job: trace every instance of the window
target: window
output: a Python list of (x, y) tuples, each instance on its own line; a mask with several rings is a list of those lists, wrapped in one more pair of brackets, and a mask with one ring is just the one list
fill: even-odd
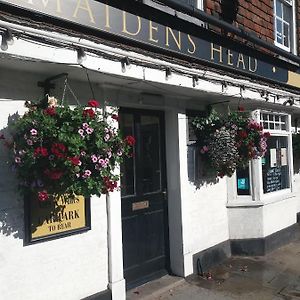
[(294, 23), (295, 25), (294, 18), (295, 20), (294, 11), (294, 0), (274, 0), (274, 18), (275, 18), (274, 22), (275, 44), (280, 47), (289, 51), (291, 51), (293, 47), (294, 35)]
[(268, 139), (267, 144), (267, 152), (261, 160), (262, 167), (263, 191), (264, 194), (280, 190), (290, 188), (289, 169), (289, 146), (290, 126), (288, 126), (288, 115), (263, 112), (260, 115), (261, 124), (263, 125), (263, 128), (271, 133), (271, 135)]
[(270, 136), (267, 140), (267, 151), (264, 157), (249, 162), (249, 166), (244, 169), (237, 169), (235, 178), (230, 181), (236, 192), (232, 193), (229, 198), (230, 205), (243, 205), (246, 203), (256, 203), (253, 201), (264, 202), (275, 201), (287, 195), (291, 192), (292, 184), (291, 175), (292, 177), (292, 169), (291, 118), (288, 114), (257, 110), (252, 113), (254, 119), (262, 125), (265, 131), (270, 133)]

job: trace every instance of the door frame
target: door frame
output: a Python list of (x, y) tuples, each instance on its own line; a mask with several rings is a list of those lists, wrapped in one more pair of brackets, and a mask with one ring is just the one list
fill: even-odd
[[(165, 238), (164, 241), (166, 261), (165, 262), (165, 269), (168, 274), (171, 274), (170, 246), (169, 227), (169, 219), (168, 206), (169, 202), (167, 188), (167, 175), (166, 152), (166, 135), (165, 116), (165, 112), (162, 110), (143, 109), (126, 107), (120, 107), (119, 112), (120, 114), (125, 113), (129, 113), (133, 115), (135, 119), (135, 115), (151, 115), (158, 116), (160, 120), (160, 135), (161, 133), (160, 140), (161, 159), (162, 177), (161, 175), (162, 180), (161, 185), (162, 183), (162, 192), (165, 192), (164, 209), (164, 234)], [(143, 279), (135, 281), (134, 287), (143, 284)], [(130, 285), (128, 286), (126, 281), (126, 288), (131, 288), (134, 286)], [(134, 134), (136, 131), (136, 125), (134, 128)], [(121, 202), (123, 198), (127, 199), (126, 196), (121, 198)], [(121, 212), (121, 218), (123, 218), (122, 210)], [(124, 258), (123, 248), (122, 244), (122, 252)], [(152, 278), (149, 280), (153, 280), (156, 278)]]

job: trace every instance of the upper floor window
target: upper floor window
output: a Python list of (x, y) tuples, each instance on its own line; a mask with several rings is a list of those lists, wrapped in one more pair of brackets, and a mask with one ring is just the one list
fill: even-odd
[(275, 37), (275, 44), (280, 47), (289, 51), (291, 51), (293, 47), (294, 31), (294, 14), (293, 10), (294, 6), (294, 0), (274, 0), (274, 14), (275, 18), (274, 23), (275, 29), (274, 27)]

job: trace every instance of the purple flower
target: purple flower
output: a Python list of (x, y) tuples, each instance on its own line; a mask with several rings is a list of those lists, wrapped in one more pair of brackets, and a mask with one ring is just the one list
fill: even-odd
[(89, 124), (87, 123), (83, 123), (82, 125), (83, 129), (85, 129), (89, 128)]
[(27, 140), (27, 144), (31, 146), (32, 144), (33, 146), (33, 141), (29, 139)]
[(92, 155), (91, 158), (93, 163), (95, 163), (99, 160), (98, 159), (96, 155)]
[(19, 157), (15, 157), (15, 161), (17, 164), (21, 163), (21, 158)]
[(86, 129), (87, 134), (92, 134), (94, 130), (94, 129), (89, 127), (89, 128)]
[(37, 135), (38, 131), (37, 133), (37, 130), (33, 128), (33, 129), (30, 130), (31, 135), (33, 136)]

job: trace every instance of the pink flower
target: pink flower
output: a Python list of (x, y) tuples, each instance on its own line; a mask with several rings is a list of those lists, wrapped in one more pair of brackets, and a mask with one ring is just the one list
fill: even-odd
[(112, 157), (112, 153), (113, 152), (109, 151), (107, 153), (108, 158), (111, 158)]
[(85, 151), (81, 151), (80, 155), (83, 156), (87, 155), (86, 154), (86, 152)]
[(21, 158), (19, 157), (15, 157), (15, 161), (17, 164), (21, 163)]
[(87, 178), (91, 176), (92, 172), (89, 170), (85, 170), (83, 175), (82, 176), (83, 178)]
[(36, 134), (38, 133), (36, 129), (31, 129), (30, 132), (32, 136), (38, 135)]
[(18, 152), (20, 156), (24, 156), (26, 153), (26, 151), (25, 150), (21, 150)]
[(91, 158), (93, 163), (95, 163), (99, 160), (98, 159), (96, 155), (92, 155)]
[(119, 156), (122, 156), (123, 153), (122, 150), (119, 149), (117, 152), (118, 157)]
[(33, 141), (29, 139), (27, 140), (27, 144), (31, 146), (32, 144), (33, 146)]
[(104, 141), (108, 141), (110, 139), (110, 135), (108, 134), (107, 133), (104, 137)]
[(41, 201), (46, 201), (49, 197), (49, 196), (46, 190), (44, 190), (38, 193), (38, 199)]
[(107, 166), (107, 162), (103, 159), (99, 159), (99, 163), (103, 169), (104, 168)]
[(86, 130), (87, 134), (92, 134), (94, 130), (93, 128), (87, 128)]
[(83, 123), (82, 125), (83, 129), (85, 129), (89, 128), (89, 124), (87, 123)]
[(83, 129), (79, 129), (78, 132), (81, 136), (82, 137), (84, 137), (84, 130)]

